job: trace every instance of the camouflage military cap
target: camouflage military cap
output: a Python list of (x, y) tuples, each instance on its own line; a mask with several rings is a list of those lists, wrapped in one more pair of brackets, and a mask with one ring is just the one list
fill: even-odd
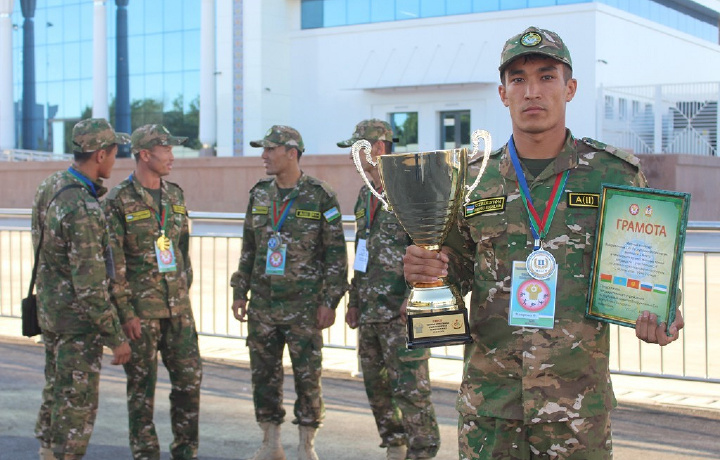
[(529, 54), (539, 54), (547, 56), (566, 64), (572, 68), (572, 63), (570, 53), (561, 38), (555, 32), (535, 27), (530, 27), (521, 33), (507, 40), (501, 54), (501, 62), (499, 68), (501, 74), (509, 63), (518, 57)]
[(372, 142), (380, 140), (393, 142), (393, 132), (389, 123), (378, 119), (368, 119), (358, 123), (351, 138), (337, 143), (338, 147), (350, 147), (358, 140), (363, 139)]
[(131, 135), (133, 153), (137, 153), (141, 150), (145, 149), (149, 150), (158, 145), (167, 146), (171, 146), (182, 145), (187, 141), (187, 137), (172, 136), (165, 126), (158, 124), (147, 124), (136, 129)]
[(274, 125), (268, 130), (263, 139), (259, 140), (251, 141), (250, 144), (253, 147), (276, 147), (281, 145), (289, 147), (296, 147), (301, 153), (304, 152), (304, 144), (300, 133), (292, 127), (281, 125)]
[(100, 118), (92, 118), (79, 121), (73, 128), (72, 136), (73, 136), (74, 151), (80, 153), (92, 152), (117, 144), (130, 144), (130, 138), (128, 134), (116, 132), (107, 120)]

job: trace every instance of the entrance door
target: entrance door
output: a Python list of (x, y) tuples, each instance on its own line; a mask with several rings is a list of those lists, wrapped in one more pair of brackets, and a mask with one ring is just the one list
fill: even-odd
[(470, 110), (464, 111), (440, 112), (440, 130), (441, 136), (440, 149), (450, 149), (466, 147), (470, 149), (470, 136), (471, 132), (470, 115)]

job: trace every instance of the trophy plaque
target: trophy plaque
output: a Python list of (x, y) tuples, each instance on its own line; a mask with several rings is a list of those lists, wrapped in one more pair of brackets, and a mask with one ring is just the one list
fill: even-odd
[[(387, 210), (393, 212), (416, 246), (430, 250), (439, 251), (454, 222), (458, 211), (463, 204), (469, 201), (469, 196), (477, 186), (486, 167), (491, 149), (491, 138), (487, 131), (477, 130), (472, 133), (473, 152), (470, 156), (466, 148), (407, 153), (384, 154), (374, 161), (371, 154), (371, 144), (365, 140), (358, 140), (352, 147), (352, 155), (357, 169), (365, 183)], [(442, 279), (434, 283), (416, 283), (409, 296), (407, 306), (407, 347), (411, 349), (461, 344), (471, 342), (467, 312), (462, 297), (456, 288)], [(484, 157), (479, 173), (472, 186), (465, 185), (468, 163), (477, 153), (480, 139), (484, 140)], [(384, 192), (380, 195), (374, 188), (363, 170), (359, 154), (365, 149), (366, 161), (378, 169)]]

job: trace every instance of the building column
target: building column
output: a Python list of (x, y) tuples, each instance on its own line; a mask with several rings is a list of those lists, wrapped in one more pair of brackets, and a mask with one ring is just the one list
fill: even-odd
[(105, 0), (94, 0), (93, 17), (93, 103), (92, 114), (93, 118), (100, 118), (109, 119), (108, 94), (107, 47), (107, 24)]
[[(131, 133), (131, 117), (129, 87), (129, 67), (128, 36), (128, 25), (127, 6), (130, 0), (116, 0), (117, 9), (116, 32), (117, 39), (116, 40), (116, 86), (115, 129), (120, 132)], [(123, 157), (130, 157), (130, 151), (129, 146), (119, 146), (118, 152), (118, 156)]]
[(12, 43), (12, 24), (11, 15), (13, 11), (14, 0), (0, 0), (0, 68), (4, 69), (0, 74), (0, 150), (5, 149), (11, 149), (15, 148), (15, 124), (14, 113), (13, 80)]
[(35, 78), (34, 39), (34, 20), (33, 20), (36, 4), (36, 0), (21, 0), (21, 8), (24, 19), (23, 28), (23, 89), (22, 112), (22, 149), (37, 150), (39, 133), (35, 130), (36, 95)]
[(200, 49), (201, 56), (200, 71), (200, 96), (199, 119), (199, 139), (202, 146), (200, 156), (215, 156), (216, 134), (216, 74), (215, 5), (215, 0), (202, 0), (201, 4)]

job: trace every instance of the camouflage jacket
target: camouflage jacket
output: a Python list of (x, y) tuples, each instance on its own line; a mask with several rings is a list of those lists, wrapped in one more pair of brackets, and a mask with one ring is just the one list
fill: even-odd
[[(119, 323), (117, 314), (109, 299), (106, 258), (108, 243), (108, 235), (105, 215), (98, 201), (81, 181), (68, 171), (60, 171), (51, 175), (40, 184), (35, 197), (32, 216), (32, 234), (34, 247), (38, 248), (41, 226), (45, 226), (40, 254), (36, 286), (37, 290), (39, 322), (42, 329), (59, 334), (76, 334), (99, 333), (108, 347), (115, 348), (126, 340)], [(69, 184), (78, 184), (81, 188), (71, 188), (64, 191), (47, 208), (48, 203), (59, 190)], [(107, 191), (99, 180), (94, 184), (99, 197)]]
[(122, 324), (136, 317), (144, 319), (176, 317), (181, 314), (191, 313), (189, 290), (192, 283), (193, 274), (189, 256), (189, 228), (186, 208), (182, 189), (176, 184), (161, 180), (161, 207), (165, 212), (165, 234), (172, 243), (176, 261), (176, 271), (159, 272), (155, 243), (160, 236), (160, 223), (157, 217), (158, 207), (154, 199), (132, 175), (110, 191), (105, 201), (110, 228), (110, 241), (114, 254), (116, 275), (111, 287), (111, 297), (116, 304)]
[[(382, 203), (377, 203), (374, 210), (370, 210), (369, 203), (376, 200), (370, 200), (370, 192), (367, 186), (362, 186), (354, 209), (356, 220), (356, 245), (361, 238), (366, 241), (368, 253), (368, 264), (365, 272), (355, 271), (350, 287), (348, 308), (356, 307), (360, 308), (360, 323), (386, 322), (399, 317), (401, 305), (409, 293), (403, 271), (403, 258), (405, 251), (411, 240), (393, 213), (384, 210)], [(371, 224), (369, 224), (370, 212), (375, 213)]]
[[(525, 261), (533, 246), (529, 217), (518, 190), (515, 171), (506, 146), (492, 154), (486, 171), (468, 206), (459, 213), (458, 227), (452, 231), (445, 243), (455, 251), (451, 255), (450, 280), (461, 280), (465, 291), (472, 286), (470, 314), (471, 331), (474, 342), (465, 347), (465, 369), (457, 404), (460, 413), (521, 420), (526, 423), (553, 422), (599, 415), (615, 406), (609, 371), (609, 331), (606, 323), (584, 318), (591, 260), (596, 230), (597, 207), (570, 207), (571, 193), (589, 196), (600, 193), (602, 183), (642, 186), (647, 185), (637, 157), (590, 139), (577, 140), (568, 132), (565, 145), (557, 158), (534, 180), (526, 174), (534, 203), (542, 216), (557, 174), (569, 169), (565, 195), (560, 201), (543, 247), (554, 255), (558, 265), (555, 322), (554, 329), (519, 328), (507, 325), (513, 261)], [(468, 181), (474, 181), (478, 164), (471, 166)]]
[[(325, 182), (303, 174), (295, 187), (285, 198), (281, 199), (274, 178), (261, 179), (251, 190), (243, 232), (243, 244), (238, 270), (232, 275), (231, 284), (234, 290), (234, 300), (247, 298), (247, 293), (251, 290), (249, 317), (253, 320), (314, 325), (318, 306), (324, 306), (335, 309), (347, 289), (347, 254), (340, 210), (336, 195)], [(273, 234), (273, 203), (281, 204), (295, 199), (280, 230), (282, 244), (286, 245), (286, 262), (284, 275), (266, 275), (266, 268), (269, 237)]]

